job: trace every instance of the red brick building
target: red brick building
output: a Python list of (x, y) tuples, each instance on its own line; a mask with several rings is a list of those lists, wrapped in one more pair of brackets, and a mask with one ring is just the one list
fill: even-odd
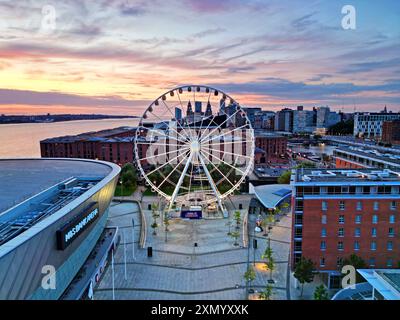
[(255, 140), (256, 152), (254, 161), (256, 165), (257, 164), (278, 163), (287, 162), (286, 156), (287, 146), (287, 137), (282, 136), (275, 134), (263, 131), (255, 131)]
[[(86, 133), (74, 136), (66, 136), (47, 139), (40, 142), (41, 154), (42, 157), (55, 157), (76, 158), (97, 159), (116, 163), (121, 165), (134, 162), (134, 139), (136, 128), (128, 127), (121, 127), (119, 128)], [(287, 145), (287, 138), (278, 135), (262, 131), (254, 133), (256, 137), (255, 142), (259, 152), (255, 152), (255, 164), (277, 163), (286, 161), (285, 157)], [(139, 157), (143, 159), (146, 155), (148, 144), (139, 144)]]
[(354, 254), (362, 258), (370, 268), (397, 268), (400, 258), (400, 211), (400, 173), (388, 170), (368, 169), (349, 170), (331, 169), (303, 169), (297, 171), (292, 178), (292, 184), (294, 188), (293, 201), (293, 219), (291, 260), (293, 269), (301, 257), (309, 258), (313, 261), (317, 270), (324, 275), (327, 283), (331, 288), (337, 286), (341, 275), (340, 271), (344, 260)]
[(397, 120), (393, 121), (387, 121), (383, 122), (382, 129), (382, 138), (381, 140), (386, 143), (395, 144), (400, 144), (400, 120)]
[[(136, 128), (128, 127), (121, 127), (113, 129), (87, 133), (74, 136), (66, 136), (47, 139), (40, 142), (41, 153), (41, 157), (81, 158), (102, 160), (112, 162), (121, 165), (134, 162), (134, 137)], [(146, 153), (146, 145), (141, 145), (141, 150), (139, 150), (139, 156)]]

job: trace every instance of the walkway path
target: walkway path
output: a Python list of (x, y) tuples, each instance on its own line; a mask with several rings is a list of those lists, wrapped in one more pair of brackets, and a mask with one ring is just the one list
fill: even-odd
[[(148, 258), (146, 249), (138, 249), (137, 244), (140, 229), (135, 230), (135, 246), (136, 258), (132, 258), (131, 222), (132, 216), (138, 217), (138, 213), (128, 213), (134, 211), (131, 203), (122, 203), (111, 208), (110, 217), (111, 223), (119, 226), (126, 231), (126, 245), (127, 261), (126, 265), (127, 277), (125, 281), (124, 242), (119, 245), (115, 254), (115, 299), (160, 299), (164, 300), (175, 299), (198, 299), (203, 300), (214, 299), (241, 300), (247, 298), (246, 283), (243, 277), (248, 265), (249, 250), (240, 246), (233, 246), (234, 240), (227, 235), (229, 228), (227, 219), (199, 220), (185, 220), (177, 219), (171, 221), (167, 242), (165, 242), (165, 235), (163, 227), (158, 228), (156, 237), (151, 234), (153, 230), (149, 227), (152, 222), (151, 211), (145, 210), (147, 206), (146, 200), (153, 200), (148, 197), (144, 197), (142, 203), (148, 226), (147, 246), (153, 246), (153, 256)], [(274, 293), (276, 299), (286, 299), (286, 274), (288, 251), (287, 237), (288, 229), (284, 228), (274, 228), (272, 239), (272, 245), (276, 253), (275, 258), (277, 262), (276, 281)], [(112, 274), (110, 266), (95, 291), (95, 299), (112, 299)], [(261, 268), (261, 254), (267, 242), (259, 239), (259, 248), (256, 252), (256, 267), (260, 269), (253, 288), (260, 291), (264, 288), (268, 274)], [(231, 210), (237, 205), (234, 199)], [(247, 210), (242, 210), (243, 215)], [(193, 243), (198, 243), (196, 248)], [(247, 204), (242, 207), (247, 208)]]

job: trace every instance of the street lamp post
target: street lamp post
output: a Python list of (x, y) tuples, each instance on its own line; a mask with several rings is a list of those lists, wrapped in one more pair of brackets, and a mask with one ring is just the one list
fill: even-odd
[(135, 225), (134, 219), (132, 217), (132, 256), (134, 261), (135, 259), (135, 235), (134, 231)]

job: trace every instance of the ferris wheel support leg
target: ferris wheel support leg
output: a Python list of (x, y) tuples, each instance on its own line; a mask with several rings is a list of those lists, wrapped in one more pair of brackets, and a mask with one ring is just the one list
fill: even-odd
[(172, 208), (174, 202), (176, 198), (180, 188), (182, 184), (186, 174), (189, 166), (193, 157), (193, 153), (191, 151), (189, 158), (188, 158), (184, 168), (172, 195), (170, 201), (169, 209), (168, 212), (170, 212)]
[(216, 186), (215, 185), (210, 173), (209, 172), (204, 162), (203, 158), (199, 153), (199, 158), (205, 173), (214, 192), (216, 196), (218, 204), (222, 213), (224, 217), (228, 217), (228, 213), (226, 209), (224, 207), (222, 203), (221, 196)]

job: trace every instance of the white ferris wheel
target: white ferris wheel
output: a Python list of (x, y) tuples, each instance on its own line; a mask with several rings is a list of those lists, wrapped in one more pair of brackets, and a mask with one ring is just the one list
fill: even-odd
[(223, 211), (222, 200), (239, 189), (253, 167), (255, 146), (253, 129), (247, 115), (235, 100), (225, 93), (217, 89), (201, 85), (189, 85), (175, 88), (165, 93), (151, 103), (140, 119), (135, 138), (135, 159), (140, 173), (151, 190), (166, 199), (169, 204), (169, 211), (175, 205), (217, 205)]

